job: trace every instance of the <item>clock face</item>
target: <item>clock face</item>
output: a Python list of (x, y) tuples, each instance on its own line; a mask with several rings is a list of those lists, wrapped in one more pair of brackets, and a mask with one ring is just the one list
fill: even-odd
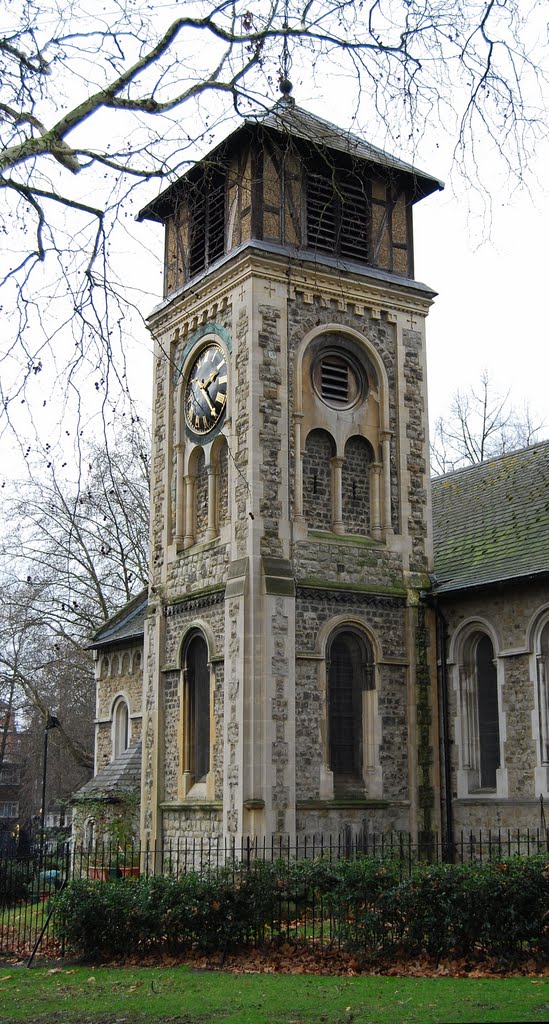
[(200, 435), (206, 434), (219, 424), (225, 410), (227, 395), (227, 367), (222, 348), (216, 344), (210, 344), (200, 352), (192, 364), (187, 379), (184, 402), (186, 424), (193, 433)]

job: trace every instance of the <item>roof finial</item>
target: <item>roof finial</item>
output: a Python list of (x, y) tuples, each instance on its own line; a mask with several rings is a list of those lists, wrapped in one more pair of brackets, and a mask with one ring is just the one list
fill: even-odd
[(283, 36), (283, 42), (281, 68), (279, 79), (279, 86), (282, 97), (281, 104), (289, 105), (293, 105), (295, 101), (290, 96), (293, 86), (289, 76), (291, 63), (288, 40), (289, 23), (288, 18), (288, 0), (285, 0), (285, 19), (282, 26)]

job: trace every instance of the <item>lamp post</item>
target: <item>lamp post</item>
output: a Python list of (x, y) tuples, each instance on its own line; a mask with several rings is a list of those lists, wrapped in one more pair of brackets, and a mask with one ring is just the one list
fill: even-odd
[(41, 826), (41, 840), (40, 844), (41, 850), (44, 842), (45, 813), (46, 805), (47, 762), (48, 742), (49, 731), (54, 728), (59, 727), (61, 724), (58, 718), (49, 713), (45, 724), (44, 735), (43, 773), (42, 784)]

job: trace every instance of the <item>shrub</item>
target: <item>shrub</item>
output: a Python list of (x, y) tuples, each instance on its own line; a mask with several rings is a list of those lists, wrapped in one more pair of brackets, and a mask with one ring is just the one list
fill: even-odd
[(408, 879), (401, 881), (398, 862), (381, 863), (369, 857), (346, 861), (281, 861), (219, 868), (206, 873), (192, 872), (178, 879), (170, 876), (150, 876), (128, 881), (74, 881), (55, 898), (57, 929), (70, 947), (88, 957), (123, 956), (165, 945), (170, 951), (188, 947), (224, 951), (246, 942), (286, 936), (290, 931), (306, 938), (328, 925), (330, 937), (343, 948), (359, 950), (371, 960), (395, 950), (414, 956), (425, 952), (432, 956), (487, 954), (510, 959), (524, 952), (546, 952), (549, 920), (549, 861), (543, 857), (515, 858), (483, 864), (451, 865), (417, 865)]
[(28, 886), (32, 876), (29, 873), (28, 865), (19, 861), (5, 858), (7, 859), (0, 859), (0, 910), (12, 906), (17, 903), (26, 900)]

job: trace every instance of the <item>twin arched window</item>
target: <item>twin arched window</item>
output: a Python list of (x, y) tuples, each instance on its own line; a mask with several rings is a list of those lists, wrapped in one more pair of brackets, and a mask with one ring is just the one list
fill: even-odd
[(221, 529), (229, 520), (228, 479), (228, 447), (224, 435), (219, 435), (213, 443), (207, 464), (204, 448), (196, 446), (190, 455), (187, 474), (184, 479), (178, 471), (179, 494), (176, 500), (176, 541), (186, 548), (196, 543), (212, 540), (218, 536)]

